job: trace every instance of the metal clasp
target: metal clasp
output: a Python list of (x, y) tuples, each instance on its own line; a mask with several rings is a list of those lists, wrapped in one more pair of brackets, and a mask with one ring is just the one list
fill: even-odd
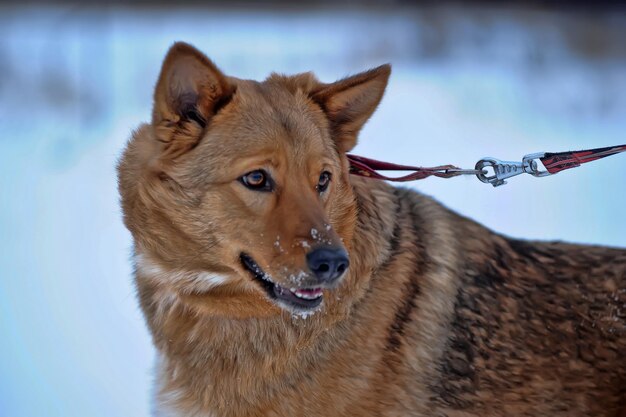
[(536, 177), (542, 177), (547, 176), (552, 174), (546, 170), (540, 170), (537, 163), (537, 160), (542, 158), (545, 156), (545, 152), (536, 153), (530, 154), (524, 156), (522, 161), (524, 168), (524, 172), (528, 173)]
[[(480, 172), (476, 174), (477, 178), (482, 182), (491, 184), (495, 187), (503, 185), (507, 183), (506, 179), (525, 173), (538, 177), (550, 175), (549, 171), (540, 170), (538, 165), (537, 160), (543, 157), (546, 153), (534, 153), (523, 157), (522, 162), (510, 161), (503, 161), (490, 157), (483, 158), (477, 162), (475, 169)], [(489, 175), (489, 168), (493, 169), (493, 175)]]

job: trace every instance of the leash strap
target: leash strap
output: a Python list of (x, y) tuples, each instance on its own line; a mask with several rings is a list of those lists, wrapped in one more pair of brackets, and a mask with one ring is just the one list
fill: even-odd
[[(480, 181), (491, 184), (495, 187), (506, 184), (506, 179), (523, 173), (527, 173), (537, 177), (552, 175), (564, 170), (577, 167), (582, 164), (626, 151), (626, 144), (616, 146), (577, 151), (573, 151), (557, 153), (535, 153), (524, 156), (521, 162), (513, 161), (502, 161), (495, 158), (487, 157), (478, 161), (474, 169), (461, 169), (453, 165), (443, 165), (429, 168), (395, 164), (350, 154), (346, 155), (350, 163), (350, 173), (354, 175), (397, 182), (404, 182), (423, 179), (432, 176), (443, 178), (449, 178), (461, 175), (476, 175)], [(382, 174), (378, 171), (413, 171), (408, 174), (395, 177), (390, 177)], [(546, 170), (539, 169), (538, 160), (543, 164)]]
[[(395, 164), (354, 155), (348, 153), (347, 157), (350, 163), (350, 173), (354, 175), (397, 182), (404, 182), (423, 179), (432, 176), (443, 178), (449, 178), (465, 174), (474, 175), (478, 172), (475, 170), (464, 170), (452, 165), (445, 165), (429, 168)], [(381, 174), (378, 170), (387, 171), (414, 171), (406, 175), (395, 177), (391, 177)]]
[(550, 174), (554, 174), (564, 170), (577, 167), (584, 163), (589, 162), (626, 151), (626, 145), (619, 145), (619, 146), (599, 148), (587, 150), (569, 152), (555, 153), (545, 153), (544, 157), (540, 158), (546, 169)]

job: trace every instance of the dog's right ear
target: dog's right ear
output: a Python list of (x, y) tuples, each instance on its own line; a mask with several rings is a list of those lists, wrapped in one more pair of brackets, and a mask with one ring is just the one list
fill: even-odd
[(201, 138), (207, 125), (214, 114), (229, 101), (233, 94), (235, 89), (228, 81), (227, 77), (203, 54), (191, 45), (181, 42), (177, 42), (169, 50), (164, 61), (154, 94), (153, 123), (157, 138), (164, 146), (162, 157), (174, 158), (193, 148)]

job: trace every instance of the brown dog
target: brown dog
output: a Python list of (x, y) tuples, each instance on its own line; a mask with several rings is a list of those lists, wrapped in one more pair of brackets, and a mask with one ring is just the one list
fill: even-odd
[(345, 153), (355, 145), (357, 134), (381, 100), (391, 70), (387, 65), (329, 84), (321, 83), (310, 73), (291, 76), (273, 75), (261, 83), (224, 76), (209, 59), (188, 44), (176, 43), (168, 53), (155, 89), (153, 120), (135, 131), (119, 164), (119, 185), (125, 221), (134, 238), (135, 274), (141, 305), (158, 351), (154, 416), (618, 416), (626, 400), (626, 250), (513, 240), (494, 233), (413, 191), (391, 187), (384, 182), (349, 176)]

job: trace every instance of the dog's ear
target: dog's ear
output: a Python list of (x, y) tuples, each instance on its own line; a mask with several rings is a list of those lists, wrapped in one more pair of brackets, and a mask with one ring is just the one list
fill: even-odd
[(323, 84), (315, 89), (311, 94), (311, 98), (320, 105), (325, 112), (331, 123), (332, 134), (337, 143), (338, 149), (343, 152), (347, 152), (355, 146), (358, 133), (377, 107), (385, 90), (391, 70), (391, 66), (387, 64), (368, 71), (346, 78), (331, 84)]
[(170, 49), (166, 55), (154, 93), (153, 124), (158, 140), (164, 144), (163, 156), (174, 157), (179, 156), (195, 146), (201, 138), (204, 131), (212, 116), (229, 101), (234, 92), (234, 87), (229, 82), (226, 76), (206, 56), (189, 44), (177, 42)]

